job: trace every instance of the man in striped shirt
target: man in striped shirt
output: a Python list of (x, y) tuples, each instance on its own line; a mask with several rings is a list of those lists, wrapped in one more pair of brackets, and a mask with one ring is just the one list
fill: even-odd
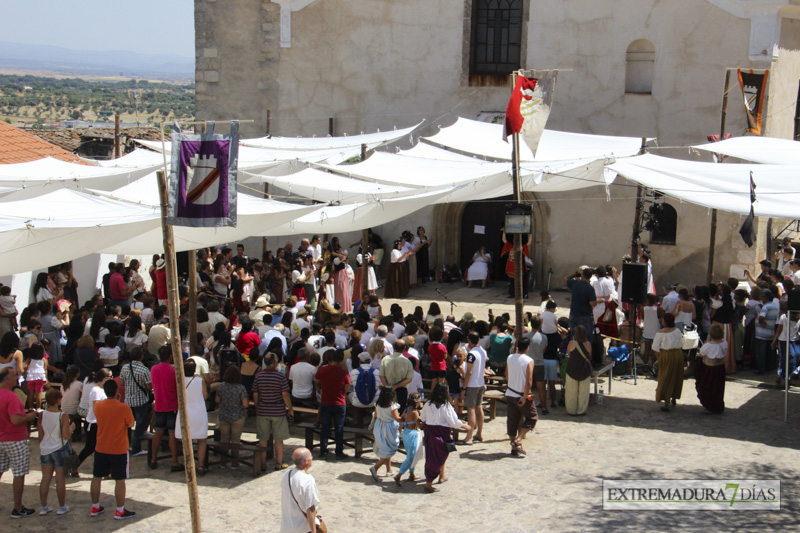
[[(288, 465), (282, 462), (283, 441), (289, 437), (287, 414), (293, 417), (293, 411), (290, 394), (290, 388), (285, 375), (277, 370), (278, 362), (277, 356), (271, 352), (266, 354), (264, 363), (268, 368), (256, 375), (252, 389), (254, 401), (256, 408), (256, 427), (259, 446), (266, 447), (271, 434), (273, 438), (276, 464), (275, 471), (285, 469)], [(262, 455), (262, 470), (266, 468), (266, 454), (265, 451)]]

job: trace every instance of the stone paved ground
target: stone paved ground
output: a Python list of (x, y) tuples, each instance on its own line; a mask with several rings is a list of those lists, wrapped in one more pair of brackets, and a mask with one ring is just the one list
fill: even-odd
[[(676, 411), (663, 414), (654, 403), (655, 381), (644, 378), (635, 383), (616, 379), (602, 406), (591, 405), (588, 415), (577, 419), (566, 416), (561, 407), (542, 417), (534, 433), (525, 440), (528, 458), (511, 458), (506, 442), (504, 409), (499, 407), (499, 418), (485, 426), (485, 442), (460, 449), (447, 463), (450, 481), (440, 486), (440, 494), (424, 494), (421, 483), (404, 485), (400, 490), (391, 482), (376, 485), (367, 471), (375, 456), (343, 462), (315, 461), (311, 471), (317, 480), (322, 500), (321, 511), (333, 531), (441, 532), (472, 531), (514, 532), (596, 530), (794, 530), (800, 527), (798, 496), (800, 465), (800, 394), (790, 394), (790, 424), (783, 423), (783, 392), (754, 381), (750, 372), (742, 372), (726, 385), (726, 413), (720, 416), (703, 416), (691, 379), (685, 381), (683, 396)], [(147, 469), (143, 458), (134, 458), (128, 489), (129, 507), (140, 514), (134, 521), (114, 522), (111, 511), (95, 519), (88, 518), (88, 478), (68, 482), (68, 502), (74, 510), (65, 517), (37, 516), (17, 521), (6, 520), (11, 498), (8, 474), (0, 481), (0, 531), (131, 531), (191, 531), (183, 475)], [(601, 505), (601, 480), (614, 478), (737, 479), (765, 478), (782, 480), (782, 510), (778, 512), (604, 512)], [(247, 472), (214, 469), (199, 481), (204, 530), (214, 532), (278, 531), (280, 474), (271, 473), (253, 480)], [(512, 309), (502, 286), (483, 290), (444, 285), (438, 288), (454, 296), (458, 316), (469, 309), (482, 319), (490, 306), (495, 312)], [(28, 479), (24, 502), (31, 508), (36, 502), (36, 486), (41, 476), (34, 470)], [(425, 309), (436, 293), (427, 287), (411, 291)], [(102, 503), (112, 507), (111, 485), (105, 483)], [(297, 431), (288, 443), (289, 451), (303, 442)], [(556, 293), (560, 306), (566, 311), (567, 293)], [(417, 300), (403, 300), (404, 311), (411, 312)]]

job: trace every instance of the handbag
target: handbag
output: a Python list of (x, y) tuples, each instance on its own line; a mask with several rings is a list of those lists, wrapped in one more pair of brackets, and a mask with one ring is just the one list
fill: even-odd
[(576, 350), (573, 350), (569, 355), (566, 370), (567, 375), (576, 381), (582, 381), (590, 377), (592, 372), (592, 367), (589, 360), (580, 344), (576, 343)]
[[(317, 514), (315, 520), (316, 532), (311, 533), (327, 533), (328, 529), (321, 515)], [(289, 474), (288, 485), (293, 499), (303, 515), (306, 515), (306, 511), (303, 510), (296, 498), (293, 492), (291, 484), (291, 477), (294, 472), (292, 470)]]
[(699, 335), (696, 329), (687, 330), (684, 331), (682, 339), (682, 350), (689, 350), (696, 349), (699, 344)]
[(449, 454), (454, 452), (458, 450), (456, 446), (455, 441), (444, 441), (446, 452)]

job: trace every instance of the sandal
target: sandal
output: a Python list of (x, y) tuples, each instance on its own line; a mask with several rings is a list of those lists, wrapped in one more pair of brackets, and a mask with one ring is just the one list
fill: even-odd
[(395, 484), (399, 487), (402, 487), (401, 478), (401, 474), (399, 474), (395, 476), (394, 477)]
[(438, 488), (425, 486), (423, 490), (427, 493), (431, 493), (438, 492), (439, 490)]
[(439, 484), (447, 482), (449, 478), (445, 477), (444, 478), (440, 477), (438, 481)]
[(455, 443), (458, 445), (470, 446), (473, 445), (473, 441), (460, 440)]
[(197, 472), (199, 476), (205, 476), (208, 470), (207, 468), (200, 466), (197, 467)]
[(474, 441), (483, 442), (483, 438), (481, 437), (476, 437), (478, 436), (474, 437), (473, 438)]
[(274, 471), (277, 471), (282, 470), (288, 467), (289, 465), (285, 463), (277, 463), (274, 468)]
[(665, 412), (669, 412), (669, 408), (665, 405), (666, 406), (662, 406), (660, 409)]

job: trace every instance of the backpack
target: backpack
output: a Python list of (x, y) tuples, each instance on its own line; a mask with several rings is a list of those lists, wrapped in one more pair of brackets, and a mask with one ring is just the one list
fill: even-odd
[(369, 405), (373, 400), (375, 396), (376, 388), (374, 377), (375, 368), (371, 368), (367, 371), (360, 367), (358, 369), (359, 374), (355, 386), (355, 393), (360, 403), (364, 405)]

